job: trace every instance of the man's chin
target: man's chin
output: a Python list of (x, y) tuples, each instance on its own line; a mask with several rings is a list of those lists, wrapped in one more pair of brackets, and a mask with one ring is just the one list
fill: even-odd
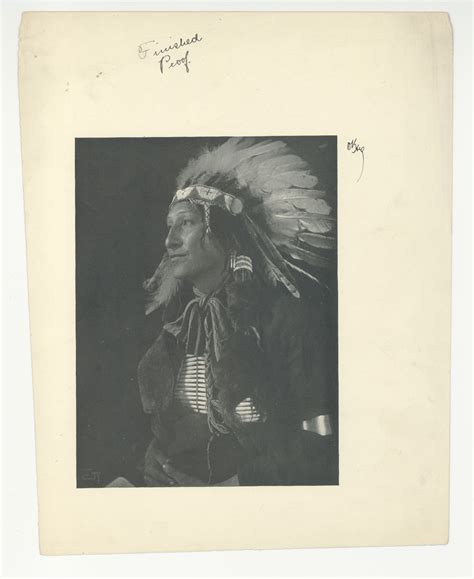
[(181, 265), (175, 264), (177, 265), (172, 265), (171, 270), (173, 275), (177, 280), (182, 281), (186, 281), (189, 277), (189, 273), (186, 268), (179, 266)]

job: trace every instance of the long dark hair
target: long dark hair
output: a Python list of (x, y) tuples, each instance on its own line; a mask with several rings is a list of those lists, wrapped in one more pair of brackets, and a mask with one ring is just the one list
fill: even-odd
[(263, 277), (260, 273), (258, 260), (240, 216), (233, 216), (218, 207), (211, 206), (210, 211), (210, 230), (228, 254), (243, 255), (249, 257), (252, 261), (252, 272), (245, 269), (230, 270), (225, 282), (224, 287), (229, 315), (236, 329), (246, 329), (251, 326), (255, 327), (258, 323), (258, 317), (263, 286)]

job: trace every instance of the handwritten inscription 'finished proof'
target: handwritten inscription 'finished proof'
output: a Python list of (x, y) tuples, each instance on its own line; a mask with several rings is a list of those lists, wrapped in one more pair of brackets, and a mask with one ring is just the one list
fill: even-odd
[(151, 57), (157, 58), (161, 74), (165, 74), (165, 71), (183, 67), (187, 74), (190, 72), (190, 66), (191, 62), (189, 58), (190, 51), (188, 48), (184, 54), (180, 52), (173, 52), (200, 42), (204, 39), (197, 33), (189, 38), (184, 38), (180, 37), (179, 40), (168, 45), (163, 46), (162, 42), (155, 40), (149, 40), (138, 45), (138, 57), (143, 60)]

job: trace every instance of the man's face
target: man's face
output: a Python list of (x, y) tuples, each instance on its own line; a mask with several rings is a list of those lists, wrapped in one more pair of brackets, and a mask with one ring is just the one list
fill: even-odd
[(168, 214), (167, 223), (169, 230), (165, 243), (170, 260), (173, 273), (177, 279), (189, 281), (199, 288), (208, 284), (215, 278), (220, 279), (224, 271), (226, 260), (225, 252), (217, 240), (205, 233), (206, 226), (201, 212), (197, 207), (186, 201), (182, 201), (172, 206)]

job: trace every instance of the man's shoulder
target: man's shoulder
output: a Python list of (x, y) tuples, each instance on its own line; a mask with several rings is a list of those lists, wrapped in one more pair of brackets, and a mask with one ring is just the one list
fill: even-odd
[(318, 318), (323, 307), (323, 302), (321, 298), (310, 299), (303, 296), (297, 298), (285, 291), (279, 290), (273, 290), (265, 294), (263, 302), (266, 313), (265, 317), (274, 325), (282, 325), (291, 328), (304, 325), (312, 324)]

